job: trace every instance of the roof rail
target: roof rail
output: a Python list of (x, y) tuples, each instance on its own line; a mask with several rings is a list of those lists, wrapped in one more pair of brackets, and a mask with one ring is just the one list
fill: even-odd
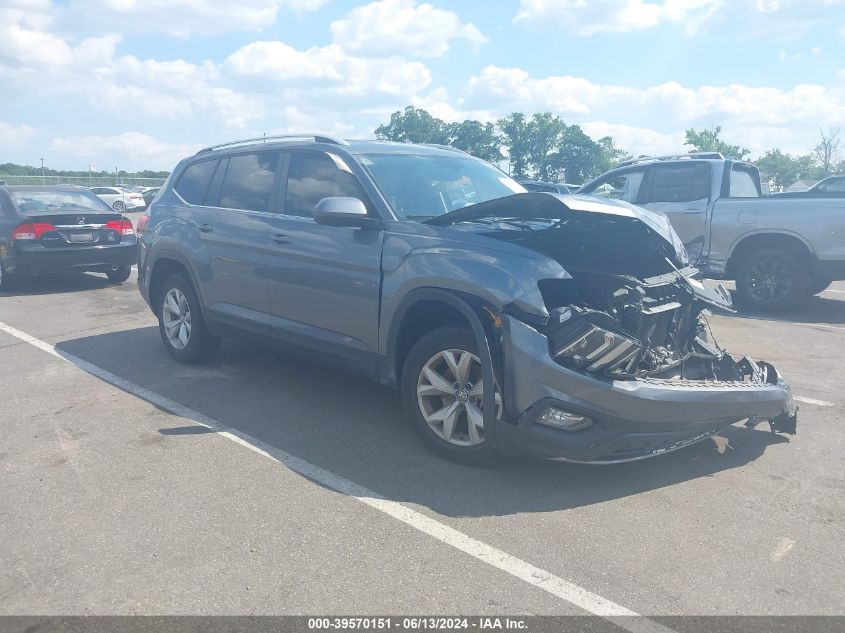
[(349, 145), (346, 141), (329, 135), (314, 133), (300, 133), (296, 134), (273, 135), (243, 139), (219, 144), (206, 147), (198, 151), (197, 155), (225, 148), (258, 143), (281, 141), (288, 141), (292, 142), (306, 140), (311, 140), (316, 143), (325, 143), (337, 145)]
[(684, 154), (678, 154), (658, 156), (643, 156), (627, 160), (620, 163), (619, 167), (629, 166), (641, 163), (662, 161), (677, 160), (705, 159), (718, 160), (724, 160), (725, 156), (718, 152), (702, 152), (691, 152)]
[(471, 155), (469, 153), (456, 147), (447, 144), (429, 143), (425, 143), (421, 145), (455, 152)]

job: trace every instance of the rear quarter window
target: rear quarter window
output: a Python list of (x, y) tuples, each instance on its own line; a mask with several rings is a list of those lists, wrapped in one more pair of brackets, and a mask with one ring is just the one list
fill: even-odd
[(208, 160), (191, 164), (184, 171), (173, 189), (187, 202), (194, 205), (201, 205), (208, 189), (212, 177), (219, 160)]

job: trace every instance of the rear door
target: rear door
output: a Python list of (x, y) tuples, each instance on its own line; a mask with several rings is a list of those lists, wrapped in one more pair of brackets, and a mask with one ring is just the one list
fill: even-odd
[(670, 163), (656, 163), (649, 166), (636, 202), (645, 208), (665, 214), (685, 245), (691, 262), (695, 263), (700, 261), (706, 253), (707, 239), (707, 215), (711, 189), (711, 167), (709, 163), (693, 161)]
[[(195, 266), (205, 303), (213, 318), (237, 328), (269, 336), (269, 300), (264, 257), (268, 246), (267, 223), (270, 209), (275, 202), (274, 193), (279, 176), (280, 156), (275, 150), (231, 155), (215, 162), (214, 169), (206, 165), (204, 174), (197, 174), (198, 179), (211, 178), (201, 204), (192, 209), (191, 222), (199, 247), (195, 252)], [(190, 175), (189, 170), (202, 167), (202, 163), (195, 163), (186, 169), (183, 179)], [(175, 189), (180, 193), (181, 178)]]
[(365, 373), (374, 373), (377, 349), (383, 230), (324, 226), (315, 222), (311, 214), (317, 202), (326, 197), (345, 196), (360, 198), (375, 216), (374, 211), (356, 176), (340, 156), (321, 151), (299, 150), (288, 153), (286, 177), (280, 186), (278, 212), (270, 220), (271, 262), (268, 272), (270, 291), (271, 335), (276, 338), (306, 345), (330, 355), (343, 366)]

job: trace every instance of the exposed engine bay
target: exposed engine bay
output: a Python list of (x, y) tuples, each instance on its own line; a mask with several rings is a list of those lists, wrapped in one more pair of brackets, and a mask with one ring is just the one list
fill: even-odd
[(679, 238), (664, 216), (628, 204), (594, 200), (585, 196), (557, 196), (546, 194), (521, 194), (462, 209), (430, 222), (475, 230), (493, 238), (518, 244), (558, 261), (573, 278), (540, 280), (539, 287), (550, 316), (539, 328), (549, 339), (552, 353), (557, 362), (584, 371), (620, 379), (639, 378), (728, 381), (733, 382), (766, 381), (766, 364), (735, 360), (710, 341), (705, 311), (712, 308), (732, 312), (730, 297), (724, 289), (710, 289), (694, 278), (698, 271), (690, 266)]

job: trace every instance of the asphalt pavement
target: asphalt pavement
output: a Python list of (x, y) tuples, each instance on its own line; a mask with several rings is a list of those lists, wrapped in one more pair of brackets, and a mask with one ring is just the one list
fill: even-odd
[(65, 275), (31, 280), (20, 290), (0, 296), (0, 614), (458, 614), (567, 614), (632, 612), (649, 615), (845, 614), (845, 494), (842, 375), (845, 351), (845, 282), (778, 316), (746, 315), (710, 319), (718, 343), (734, 352), (772, 361), (791, 379), (801, 407), (797, 438), (772, 435), (767, 428), (731, 427), (717, 438), (647, 461), (601, 467), (522, 459), (491, 469), (468, 468), (440, 460), (421, 445), (403, 416), (397, 393), (361, 378), (228, 339), (212, 364), (190, 367), (177, 364), (164, 351), (154, 319), (136, 290), (134, 274), (124, 285), (109, 284), (103, 275)]

